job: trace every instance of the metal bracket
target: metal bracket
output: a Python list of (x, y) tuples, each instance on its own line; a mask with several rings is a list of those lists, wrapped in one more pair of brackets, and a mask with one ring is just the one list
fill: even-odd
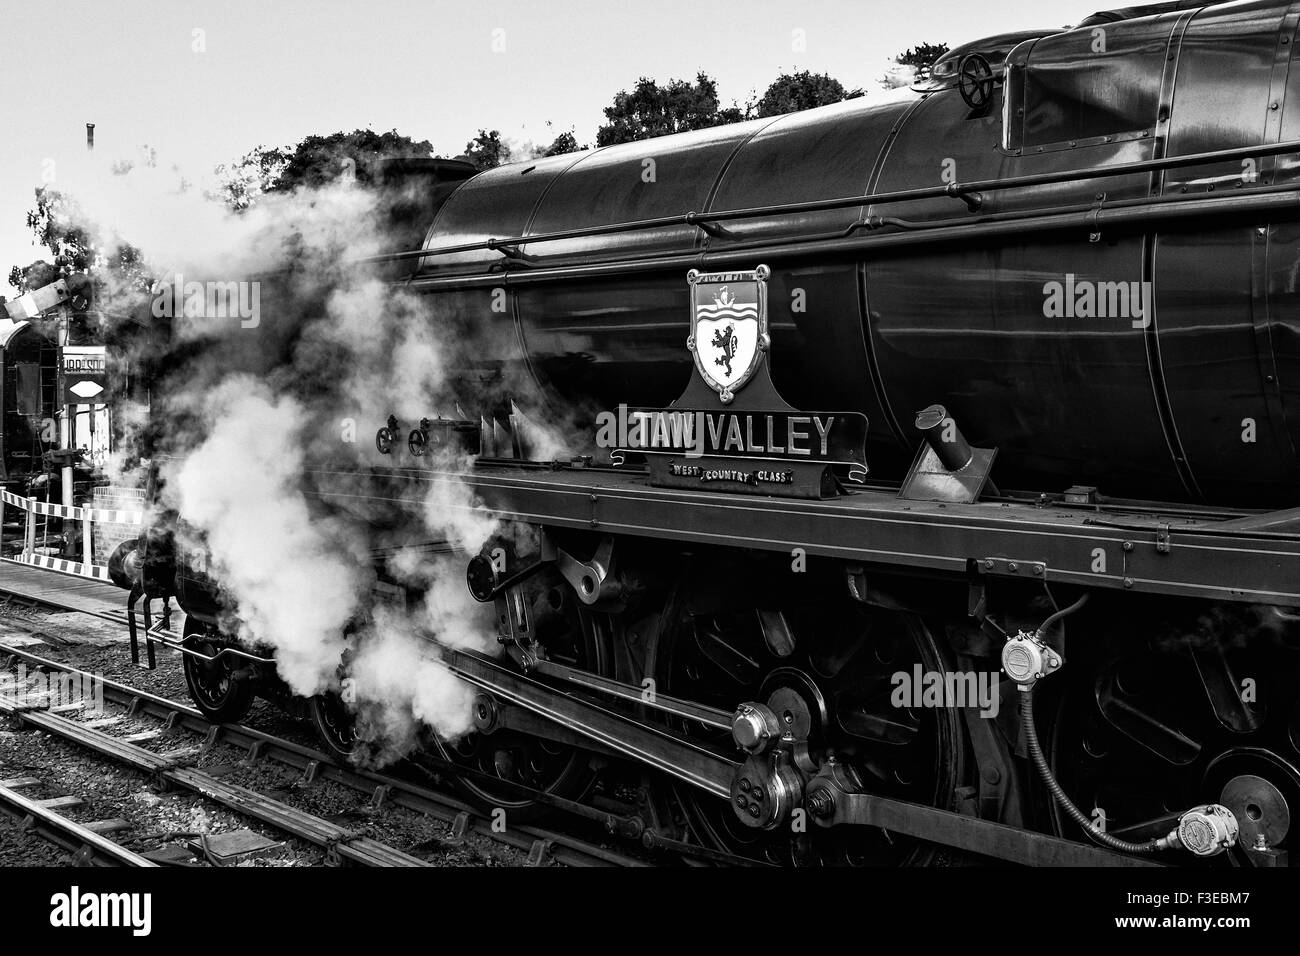
[(508, 259), (520, 260), (524, 257), (520, 248), (517, 244), (503, 243), (493, 238), (489, 238), (486, 243), (488, 249), (499, 252)]
[(999, 557), (987, 557), (975, 560), (975, 567), (981, 574), (1024, 578), (1032, 580), (1046, 580), (1048, 576), (1048, 568), (1044, 561), (1017, 559)]
[(1171, 542), (1170, 525), (1166, 523), (1157, 525), (1156, 534), (1156, 547), (1157, 553), (1164, 554), (1170, 553), (1172, 545)]
[(1089, 231), (1089, 242), (1094, 244), (1101, 241), (1102, 235), (1099, 218), (1106, 198), (1106, 193), (1098, 192), (1094, 203), (1086, 217)]
[(968, 583), (967, 616), (974, 620), (983, 622), (987, 616), (987, 590), (984, 580), (977, 578), (972, 578)]
[(557, 549), (557, 568), (566, 581), (573, 587), (579, 598), (586, 605), (595, 605), (603, 599), (618, 597), (618, 587), (613, 575), (613, 554), (614, 540), (612, 536), (604, 536), (591, 559), (584, 562), (575, 558), (562, 549)]
[[(982, 718), (970, 708), (963, 708), (962, 715), (975, 757), (978, 787), (971, 787), (977, 812), (972, 815), (985, 819), (991, 819), (1017, 826), (1022, 824), (1019, 795), (1019, 782), (1006, 747), (991, 721)], [(973, 667), (973, 660), (965, 659), (962, 666), (969, 664)]]
[[(729, 239), (735, 239), (737, 234), (718, 223), (705, 219), (696, 218), (693, 223), (697, 227), (703, 231), (706, 235), (712, 238)], [(695, 213), (689, 213), (688, 217), (695, 216)]]
[(222, 727), (219, 725), (214, 725), (210, 727), (201, 748), (201, 753), (209, 753), (217, 744), (222, 734)]
[(971, 191), (962, 185), (954, 182), (949, 183), (945, 191), (948, 195), (964, 202), (970, 212), (977, 212), (983, 207), (983, 195), (977, 191)]
[(1081, 505), (1096, 505), (1098, 500), (1098, 489), (1094, 486), (1071, 485), (1063, 494), (1062, 499), (1066, 504)]
[(460, 844), (465, 841), (468, 831), (471, 818), (469, 812), (462, 811), (452, 820), (448, 836), (442, 842), (452, 845)]
[(522, 648), (534, 642), (532, 612), (528, 593), (523, 587), (513, 586), (501, 593), (497, 599), (500, 639), (501, 643), (512, 643)]
[(536, 867), (544, 865), (550, 854), (554, 842), (549, 839), (537, 839), (531, 846), (527, 862), (527, 866)]
[[(137, 583), (132, 587), (127, 604), (127, 620), (130, 644), (131, 660), (134, 666), (149, 670), (156, 670), (156, 656), (153, 642), (150, 636), (152, 625), (150, 614), (151, 599), (145, 592), (142, 586)], [(140, 664), (138, 627), (136, 613), (136, 605), (141, 597), (145, 598), (141, 606), (144, 619), (144, 639), (146, 650), (147, 665)]]

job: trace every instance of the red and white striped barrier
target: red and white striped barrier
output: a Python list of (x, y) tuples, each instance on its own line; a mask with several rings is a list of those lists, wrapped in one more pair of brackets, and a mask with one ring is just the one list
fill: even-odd
[(132, 510), (108, 510), (74, 506), (66, 506), (19, 496), (7, 491), (0, 490), (0, 498), (5, 503), (36, 514), (96, 522), (104, 522), (141, 525), (143, 521), (143, 512)]
[(107, 582), (111, 581), (107, 567), (43, 555), (23, 553), (5, 560), (24, 565), (38, 567), (73, 575)]
[[(101, 509), (57, 504), (17, 495), (0, 489), (0, 524), (5, 506), (14, 506), (27, 513), (23, 552), (9, 560), (19, 563), (102, 581), (110, 580), (106, 566), (95, 564), (93, 560), (91, 527), (94, 522), (141, 526), (145, 516), (142, 510)], [(77, 561), (36, 553), (36, 515), (43, 515), (82, 522), (82, 561)]]

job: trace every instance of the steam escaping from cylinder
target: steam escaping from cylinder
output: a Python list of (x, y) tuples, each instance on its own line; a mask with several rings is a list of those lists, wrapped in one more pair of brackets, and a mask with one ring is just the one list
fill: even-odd
[(407, 753), (420, 744), (421, 727), (431, 727), (446, 737), (458, 737), (472, 728), (472, 690), (439, 663), (428, 642), (422, 635), (419, 617), (405, 614), (381, 606), (376, 611), (373, 627), (361, 635), (357, 653), (348, 670), (356, 695), (359, 735), (369, 743), (368, 758), (381, 765)]
[(365, 553), (345, 529), (326, 517), (313, 520), (302, 492), (304, 410), (293, 398), (273, 395), (265, 385), (242, 376), (231, 376), (203, 404), (204, 437), (188, 456), (171, 464), (164, 475), (164, 499), (203, 539), (187, 543), (184, 529), (178, 540), (179, 547), (206, 548), (217, 578), (234, 596), (236, 610), (227, 615), (226, 627), (247, 643), (273, 648), (280, 674), (295, 692), (307, 696), (329, 689), (334, 682), (343, 647), (343, 628), (355, 612), (364, 581)]

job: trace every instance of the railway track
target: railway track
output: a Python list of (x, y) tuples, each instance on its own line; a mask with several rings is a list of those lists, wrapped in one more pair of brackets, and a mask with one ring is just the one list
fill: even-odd
[[(101, 682), (105, 701), (119, 706), (126, 717), (154, 717), (165, 730), (189, 730), (199, 741), (193, 746), (161, 754), (141, 746), (142, 740), (118, 737), (74, 717), (7, 698), (0, 687), (0, 712), (158, 779), (167, 785), (184, 789), (325, 849), (331, 862), (365, 865), (426, 865), (422, 860), (254, 791), (225, 782), (193, 766), (200, 756), (220, 744), (243, 750), (250, 762), (269, 760), (298, 771), (303, 786), (319, 780), (333, 780), (369, 798), (369, 807), (378, 812), (386, 806), (404, 807), (449, 825), (451, 843), (461, 842), (472, 831), (527, 852), (529, 864), (538, 865), (551, 860), (570, 866), (640, 866), (644, 861), (565, 833), (540, 827), (512, 825), (503, 830), (458, 799), (401, 778), (337, 764), (321, 752), (247, 726), (210, 724), (198, 711), (187, 706), (0, 642), (0, 665), (6, 672), (18, 661), (39, 672)], [(10, 625), (39, 635), (39, 629), (14, 620)], [(615, 830), (616, 815), (596, 813), (612, 822), (606, 828)]]
[[(79, 865), (104, 866), (157, 867), (156, 863), (110, 840), (103, 832), (111, 827), (80, 824), (57, 812), (55, 805), (67, 805), (57, 800), (33, 800), (19, 792), (19, 788), (36, 785), (41, 782), (34, 777), (0, 781), (0, 810), (18, 821), (21, 827), (31, 830), (46, 840), (72, 853), (74, 862)], [(99, 821), (110, 824), (114, 821)]]
[[(52, 735), (84, 747), (172, 787), (188, 790), (249, 818), (254, 819), (327, 850), (331, 862), (375, 866), (425, 866), (425, 861), (247, 788), (228, 783), (191, 765), (204, 748), (192, 747), (165, 753), (150, 751), (137, 742), (146, 734), (120, 738), (102, 730), (102, 725), (122, 718), (108, 717), (86, 722), (56, 711), (69, 711), (71, 704), (49, 709), (38, 703), (24, 702), (4, 694), (21, 688), (0, 686), (0, 712)], [(33, 655), (17, 654), (43, 672), (76, 675), (80, 681), (93, 676)], [(15, 650), (3, 648), (11, 656)]]
[[(473, 832), (527, 852), (530, 866), (551, 859), (568, 866), (641, 866), (661, 864), (719, 865), (769, 868), (771, 863), (669, 838), (643, 826), (640, 817), (598, 808), (521, 786), (520, 790), (551, 808), (555, 815), (587, 830), (598, 829), (636, 847), (635, 855), (610, 850), (588, 839), (548, 827), (512, 825), (502, 833), (479, 811), (454, 796), (406, 779), (339, 764), (323, 753), (243, 725), (211, 725), (197, 709), (106, 680), (106, 695), (127, 707), (161, 718), (169, 726), (179, 725), (205, 735), (206, 748), (219, 741), (243, 749), (255, 759), (266, 758), (300, 771), (308, 782), (321, 776), (371, 796), (373, 807), (388, 801), (450, 825), (452, 841), (460, 841)], [(62, 600), (58, 590), (0, 584), (0, 608), (12, 603), (25, 608), (45, 607), (59, 611), (84, 614), (127, 627), (125, 610), (90, 610), (74, 601)], [(473, 774), (472, 770), (423, 755), (416, 769), (421, 773)], [(61, 641), (30, 622), (6, 619), (7, 624), (45, 640)], [(26, 661), (38, 659), (33, 653), (0, 645), (0, 664), (6, 652)], [(169, 634), (158, 619), (152, 633)], [(49, 666), (74, 670), (51, 660)]]

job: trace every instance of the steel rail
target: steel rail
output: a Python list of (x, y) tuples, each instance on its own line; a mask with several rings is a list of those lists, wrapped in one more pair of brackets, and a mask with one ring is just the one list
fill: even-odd
[(158, 865), (76, 822), (0, 784), (0, 808), (20, 821), (31, 820), (33, 829), (44, 838), (69, 851), (87, 853), (94, 859), (104, 861), (101, 865), (115, 865), (148, 868)]
[(67, 602), (63, 602), (47, 595), (34, 593), (21, 587), (8, 584), (0, 584), (0, 593), (12, 595), (27, 601), (64, 611), (76, 612), (118, 624), (126, 625), (125, 610), (125, 604), (120, 617), (109, 612), (92, 610)]
[[(336, 763), (324, 753), (240, 724), (211, 724), (199, 711), (180, 703), (98, 676), (106, 698), (126, 707), (130, 714), (145, 713), (204, 736), (207, 748), (220, 742), (243, 749), (259, 759), (264, 757), (301, 771), (306, 779), (326, 778), (363, 794), (370, 794), (376, 803), (388, 802), (439, 820), (458, 829), (470, 830), (521, 850), (535, 852), (540, 843), (547, 843), (550, 857), (567, 866), (615, 865), (622, 866), (643, 866), (645, 861), (607, 850), (576, 837), (533, 826), (510, 825), (504, 832), (494, 832), (491, 822), (463, 801), (402, 779)], [(91, 674), (22, 649), (0, 644), (0, 656), (9, 655), (38, 667), (89, 678)], [(614, 831), (623, 819), (614, 814), (603, 814), (607, 830)]]
[(281, 831), (326, 849), (332, 857), (370, 866), (430, 866), (426, 862), (387, 845), (246, 788), (224, 782), (203, 771), (185, 766), (183, 757), (156, 753), (58, 714), (17, 704), (0, 695), (0, 712), (142, 772), (187, 789), (243, 815), (270, 825)]
[(1295, 152), (1300, 151), (1300, 140), (1281, 143), (1243, 147), (1129, 162), (1078, 170), (1064, 170), (997, 179), (886, 191), (877, 193), (792, 203), (781, 203), (719, 211), (686, 213), (536, 234), (532, 236), (497, 237), (433, 249), (408, 250), (359, 258), (353, 261), (360, 263), (408, 260), (476, 251), (500, 251), (523, 245), (640, 231), (676, 226), (694, 226), (779, 215), (793, 215), (861, 206), (883, 205), (942, 198), (963, 199), (974, 194), (1115, 177)]

